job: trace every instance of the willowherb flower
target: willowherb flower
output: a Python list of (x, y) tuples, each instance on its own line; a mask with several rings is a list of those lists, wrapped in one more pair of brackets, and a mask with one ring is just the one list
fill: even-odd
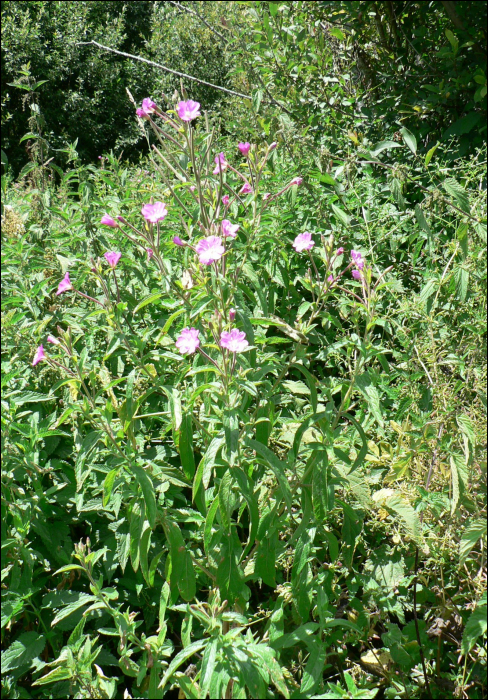
[(339, 247), (336, 252), (336, 256), (342, 255), (344, 253), (344, 249), (343, 247)]
[(142, 109), (148, 114), (157, 111), (157, 106), (155, 102), (149, 98), (144, 98), (142, 102)]
[(117, 222), (111, 217), (109, 215), (105, 214), (102, 218), (100, 222), (103, 226), (104, 225), (111, 227), (118, 228), (119, 226)]
[(36, 366), (39, 362), (46, 359), (42, 343), (37, 349), (33, 359), (32, 366)]
[(271, 193), (267, 192), (269, 193), (264, 193), (263, 196), (263, 200), (266, 201), (272, 196)]
[(191, 185), (189, 189), (190, 189), (191, 192), (194, 192), (196, 190), (196, 186), (192, 185)]
[(357, 280), (361, 280), (362, 278), (362, 272), (359, 270), (354, 269), (353, 271), (352, 269), (352, 277)]
[(153, 257), (154, 253), (153, 249), (149, 248), (146, 248), (146, 250), (148, 261)]
[(55, 337), (51, 335), (48, 335), (47, 338), (47, 342), (48, 342), (52, 344), (59, 345), (61, 344), (59, 340)]
[(353, 261), (354, 264), (358, 270), (362, 270), (364, 268), (364, 264), (365, 264), (363, 259), (361, 253), (358, 252), (354, 250), (351, 250), (351, 257)]
[(192, 100), (188, 100), (179, 102), (177, 106), (177, 113), (179, 117), (182, 121), (189, 122), (201, 115), (200, 111), (200, 103)]
[(117, 265), (120, 259), (122, 254), (119, 252), (114, 251), (110, 251), (103, 254), (108, 263), (111, 268), (114, 269)]
[(302, 184), (303, 180), (304, 179), (300, 177), (297, 177), (293, 178), (290, 184), (290, 185), (294, 185), (298, 186)]
[(331, 284), (333, 283), (335, 278), (334, 277), (332, 274), (328, 276), (327, 281), (330, 285)]
[(185, 244), (179, 236), (174, 236), (172, 240), (172, 241), (175, 245), (183, 247)]
[(238, 229), (239, 229), (239, 225), (233, 224), (225, 218), (222, 222), (222, 233), (224, 237), (236, 238)]
[(211, 236), (200, 240), (197, 244), (195, 249), (199, 257), (199, 262), (205, 265), (209, 265), (220, 259), (225, 252), (225, 248), (223, 247), (221, 238), (216, 236)]
[(251, 186), (247, 181), (243, 186), (239, 192), (239, 194), (248, 194), (253, 192), (253, 190)]
[(226, 160), (225, 155), (222, 151), (215, 157), (214, 161), (216, 165), (215, 169), (213, 170), (213, 174), (216, 175), (220, 173), (221, 171), (224, 172), (227, 167), (228, 164)]
[(59, 295), (67, 291), (69, 291), (73, 289), (71, 282), (70, 281), (69, 275), (68, 271), (65, 275), (65, 276), (61, 282), (59, 283), (56, 295)]
[(142, 206), (141, 212), (145, 219), (151, 223), (156, 223), (160, 221), (164, 220), (168, 213), (165, 204), (161, 202), (156, 202), (153, 204), (146, 204)]
[(251, 144), (248, 142), (242, 142), (238, 144), (238, 148), (240, 151), (242, 155), (247, 156), (251, 149)]
[(178, 350), (182, 355), (191, 354), (195, 353), (200, 344), (199, 335), (199, 331), (193, 327), (191, 328), (184, 328), (181, 332), (179, 336), (176, 341), (176, 346)]
[(297, 252), (301, 252), (305, 250), (310, 250), (314, 247), (315, 243), (312, 239), (312, 234), (307, 232), (298, 235), (293, 242), (293, 246)]
[(234, 328), (229, 332), (226, 331), (222, 332), (220, 342), (221, 347), (227, 349), (231, 352), (238, 353), (246, 351), (249, 345), (244, 332)]
[(222, 203), (225, 205), (223, 206), (228, 206), (230, 200), (229, 195), (228, 196), (227, 194), (222, 197)]

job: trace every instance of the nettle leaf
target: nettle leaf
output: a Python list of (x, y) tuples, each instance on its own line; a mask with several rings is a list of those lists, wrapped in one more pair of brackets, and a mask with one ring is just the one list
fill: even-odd
[(478, 605), (472, 612), (466, 624), (463, 634), (461, 649), (462, 654), (468, 654), (473, 648), (480, 637), (486, 634), (487, 630), (487, 604), (483, 605)]
[(461, 567), (466, 561), (470, 553), (482, 537), (486, 537), (487, 531), (487, 524), (486, 520), (475, 520), (467, 525), (462, 534), (459, 549), (459, 563)]
[(18, 637), (6, 650), (1, 652), (1, 661), (2, 675), (20, 667), (27, 665), (31, 666), (34, 659), (42, 653), (46, 643), (45, 635), (41, 635), (36, 632), (25, 632)]
[(377, 389), (374, 385), (371, 376), (368, 372), (366, 372), (356, 378), (356, 385), (366, 399), (370, 410), (381, 427), (384, 427), (384, 423), (381, 410), (379, 394)]
[(467, 213), (470, 213), (469, 199), (466, 191), (453, 177), (445, 179), (442, 185), (444, 189), (453, 199), (455, 204), (463, 211)]
[(466, 464), (464, 456), (457, 453), (452, 453), (450, 459), (452, 486), (451, 514), (453, 514), (456, 510), (460, 500), (466, 489), (468, 481), (468, 468)]

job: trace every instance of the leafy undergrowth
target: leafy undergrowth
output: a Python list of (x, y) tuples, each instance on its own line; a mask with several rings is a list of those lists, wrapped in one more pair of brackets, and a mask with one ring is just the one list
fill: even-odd
[[(113, 697), (244, 697), (341, 698), (486, 697), (486, 436), (485, 294), (486, 286), (485, 152), (446, 171), (438, 154), (418, 155), (415, 137), (404, 129), (402, 142), (365, 143), (327, 172), (314, 157), (303, 155), (300, 175), (283, 149), (255, 143), (248, 159), (227, 142), (211, 143), (208, 132), (188, 129), (200, 165), (183, 149), (171, 171), (162, 160), (129, 168), (113, 157), (63, 174), (58, 184), (43, 188), (39, 177), (3, 185), (2, 250), (2, 550), (2, 692), (10, 698)], [(234, 239), (227, 238), (227, 267), (197, 265), (193, 249), (172, 243), (175, 235), (187, 242), (217, 233), (208, 220), (225, 218), (216, 208), (226, 186), (233, 199), (224, 214), (240, 227)], [(199, 329), (203, 353), (181, 355), (174, 343), (186, 326)], [(233, 325), (246, 335), (249, 346), (236, 354), (218, 347), (219, 336)], [(232, 169), (220, 174), (213, 157), (222, 149), (236, 170), (254, 185), (254, 194), (234, 196), (242, 182)], [(158, 223), (144, 222), (140, 208), (149, 201), (164, 202), (169, 213)], [(298, 252), (291, 245), (303, 232), (311, 232), (316, 247)], [(123, 253), (111, 270), (102, 255), (109, 250)], [(350, 250), (361, 251), (364, 267), (351, 263)], [(66, 274), (74, 290), (55, 293)], [(31, 366), (42, 343), (46, 359)], [(196, 180), (199, 198), (187, 187)], [(99, 225), (106, 212), (113, 224)]]

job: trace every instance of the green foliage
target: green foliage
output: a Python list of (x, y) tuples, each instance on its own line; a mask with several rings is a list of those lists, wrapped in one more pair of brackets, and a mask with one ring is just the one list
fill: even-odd
[[(328, 83), (338, 109), (312, 101), (313, 46), (321, 41), (310, 21), (319, 3), (244, 3), (244, 14), (219, 21), (219, 3), (204, 10), (247, 70), (232, 77), (253, 82), (253, 103), (221, 102), (225, 125), (213, 128), (203, 116), (183, 131), (151, 114), (160, 131), (141, 119), (151, 155), (134, 166), (111, 154), (91, 164), (50, 171), (45, 159), (44, 104), (32, 124), (38, 150), (32, 176), (13, 183), (7, 160), (2, 182), (2, 694), (8, 697), (163, 697), (433, 698), (486, 696), (486, 148), (456, 161), (447, 141), (426, 147), (422, 119), (395, 124), (400, 77), (378, 111), (370, 131), (360, 136), (350, 100), (360, 90), (351, 78)], [(114, 46), (136, 52), (153, 40), (154, 60), (168, 63), (171, 50), (180, 70), (197, 71), (193, 47), (208, 48), (208, 81), (224, 80), (226, 70), (214, 32), (168, 2), (153, 8), (161, 34), (123, 40), (122, 19), (138, 24), (129, 2), (112, 7)], [(327, 73), (356, 36), (373, 39), (379, 27), (368, 3), (333, 3), (337, 16), (327, 29), (337, 43), (318, 57)], [(203, 236), (221, 234), (221, 220), (239, 224), (236, 239), (226, 239), (225, 264), (198, 265), (194, 249), (172, 244), (175, 234), (193, 246)], [(55, 3), (6, 3), (19, 12), (61, 22), (63, 12)], [(245, 332), (249, 348), (237, 354), (220, 350), (220, 333), (233, 327)], [(174, 343), (185, 326), (199, 329), (201, 352), (182, 356)], [(141, 215), (142, 205), (163, 200), (169, 209), (165, 220), (150, 226)], [(406, 60), (390, 26), (385, 38), (393, 45), (376, 49), (376, 70), (384, 69), (389, 50)], [(406, 31), (419, 9), (394, 3), (398, 28)], [(96, 27), (105, 27), (106, 3), (80, 3), (76, 12), (101, 13)], [(291, 243), (305, 231), (316, 241), (311, 253), (295, 251)], [(120, 85), (110, 87), (126, 120), (133, 111)], [(440, 7), (433, 10), (435, 44), (448, 22)], [(361, 253), (366, 264), (358, 280), (352, 277), (351, 249)], [(254, 142), (248, 158), (239, 155), (233, 135)], [(224, 151), (230, 167), (214, 175), (214, 157)], [(74, 290), (56, 295), (57, 285), (68, 271)], [(121, 251), (116, 269), (110, 270), (103, 253)], [(122, 217), (118, 227), (99, 225), (103, 214)], [(42, 342), (47, 359), (32, 367), (34, 353)], [(234, 35), (247, 22), (254, 15), (253, 34)], [(253, 183), (255, 194), (239, 195), (243, 179)], [(285, 103), (286, 64), (294, 79)], [(29, 82), (29, 95), (40, 95), (45, 86)], [(176, 37), (164, 59), (163, 37)], [(375, 3), (384, 26), (387, 5)], [(454, 53), (456, 33), (445, 38)], [(419, 34), (416, 51), (427, 52)]]

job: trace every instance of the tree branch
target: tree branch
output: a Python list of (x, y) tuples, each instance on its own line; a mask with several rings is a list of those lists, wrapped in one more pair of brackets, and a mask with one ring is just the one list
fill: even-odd
[(103, 45), (93, 40), (87, 42), (76, 42), (75, 46), (86, 45), (93, 45), (99, 48), (127, 58), (133, 59), (161, 69), (165, 71), (178, 76), (181, 78), (185, 78), (224, 92), (247, 99), (253, 99), (249, 96), (230, 89), (219, 86), (213, 84), (195, 77), (179, 72), (157, 63), (144, 58), (120, 51), (114, 49)]

